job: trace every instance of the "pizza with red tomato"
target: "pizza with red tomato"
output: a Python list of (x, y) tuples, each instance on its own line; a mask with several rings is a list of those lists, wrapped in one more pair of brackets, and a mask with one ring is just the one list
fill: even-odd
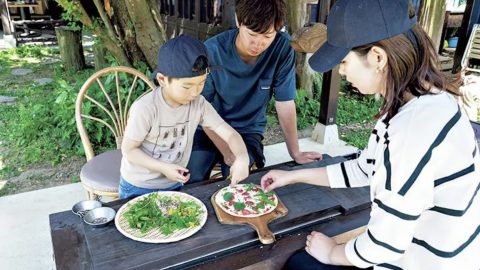
[(229, 186), (222, 189), (216, 194), (215, 201), (225, 212), (234, 216), (243, 217), (256, 217), (264, 215), (273, 211), (278, 206), (278, 197), (272, 192), (264, 192), (260, 186), (251, 183), (249, 184), (238, 184), (232, 187)]

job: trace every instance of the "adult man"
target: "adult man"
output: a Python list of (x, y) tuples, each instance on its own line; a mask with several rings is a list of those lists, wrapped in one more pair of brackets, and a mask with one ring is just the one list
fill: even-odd
[[(206, 41), (209, 57), (213, 65), (221, 65), (223, 68), (210, 74), (202, 94), (214, 107), (227, 123), (240, 133), (247, 147), (251, 164), (255, 163), (258, 168), (264, 167), (265, 161), (262, 141), (266, 123), (266, 109), (271, 96), (275, 97), (275, 105), (279, 120), (290, 155), (297, 163), (307, 163), (321, 158), (321, 154), (314, 152), (301, 152), (298, 147), (296, 124), (296, 112), (294, 100), (296, 91), (295, 84), (295, 73), (294, 69), (295, 59), (294, 51), (290, 46), (288, 34), (280, 31), (284, 25), (286, 17), (286, 6), (283, 0), (237, 0), (236, 5), (236, 16), (238, 28), (224, 32)], [(225, 143), (208, 130), (198, 130), (195, 136), (191, 158), (187, 166), (191, 174), (191, 182), (207, 179), (214, 165), (219, 161), (222, 165), (222, 172), (225, 176), (229, 174), (228, 167), (235, 158)]]

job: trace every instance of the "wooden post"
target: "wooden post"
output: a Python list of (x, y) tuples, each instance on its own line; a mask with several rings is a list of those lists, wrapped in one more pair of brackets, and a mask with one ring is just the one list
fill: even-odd
[(446, 5), (446, 0), (422, 0), (420, 4), (419, 16), (418, 21), (422, 27), (428, 34), (433, 42), (436, 51), (444, 44), (440, 44), (443, 27), (444, 19), (445, 21)]
[(9, 13), (7, 4), (7, 0), (0, 0), (0, 15), (3, 27), (4, 36), (3, 37), (5, 43), (8, 47), (12, 47), (12, 48), (16, 47), (16, 40), (14, 34), (14, 29)]
[[(341, 77), (338, 71), (338, 65), (334, 69), (323, 74), (321, 99), (319, 119), (312, 134), (312, 139), (323, 144), (333, 144), (339, 142), (338, 129), (336, 123), (336, 117), (338, 105), (338, 99), (340, 88)], [(318, 15), (319, 22), (326, 23), (326, 19), (332, 5), (334, 5), (335, 0), (319, 0), (318, 5), (319, 12)]]
[(85, 68), (85, 60), (83, 52), (82, 41), (82, 37), (81, 30), (75, 30), (69, 27), (62, 26), (55, 28), (57, 38), (62, 61), (64, 65), (64, 68), (68, 69), (81, 70)]
[(462, 24), (458, 32), (459, 39), (458, 42), (454, 57), (454, 63), (452, 71), (453, 73), (457, 73), (461, 71), (461, 62), (466, 49), (467, 44), (474, 24), (479, 23), (480, 17), (480, 0), (467, 0), (466, 8), (463, 17)]

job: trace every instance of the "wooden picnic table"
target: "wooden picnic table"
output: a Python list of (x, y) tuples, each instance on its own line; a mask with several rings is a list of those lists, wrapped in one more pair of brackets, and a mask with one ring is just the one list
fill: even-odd
[[(83, 223), (81, 219), (70, 211), (50, 214), (50, 226), (55, 260), (57, 269), (278, 269), (293, 252), (304, 247), (306, 235), (314, 229), (333, 236), (364, 226), (368, 222), (370, 207), (369, 188), (341, 189), (333, 189), (302, 184), (292, 185), (278, 189), (276, 193), (289, 210), (288, 215), (272, 222), (268, 225), (278, 241), (268, 246), (261, 244), (255, 231), (247, 225), (225, 225), (218, 222), (210, 201), (210, 196), (219, 189), (227, 185), (226, 181), (207, 181), (186, 186), (181, 190), (198, 198), (206, 205), (208, 213), (207, 221), (202, 229), (191, 237), (174, 243), (162, 244), (150, 244), (135, 241), (125, 237), (118, 231), (113, 223), (103, 228), (93, 228)], [(304, 165), (298, 165), (292, 162), (272, 166), (252, 173), (244, 182), (259, 183), (260, 178), (269, 170), (274, 168), (290, 170), (322, 166), (343, 161), (346, 157), (334, 157)], [(126, 200), (113, 201), (106, 205), (118, 210)]]

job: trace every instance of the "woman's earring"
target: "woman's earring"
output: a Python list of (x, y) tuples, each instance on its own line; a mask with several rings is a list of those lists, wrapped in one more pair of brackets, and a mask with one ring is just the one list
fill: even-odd
[(383, 69), (382, 69), (379, 67), (376, 68), (376, 73), (379, 74), (379, 73), (383, 73)]

